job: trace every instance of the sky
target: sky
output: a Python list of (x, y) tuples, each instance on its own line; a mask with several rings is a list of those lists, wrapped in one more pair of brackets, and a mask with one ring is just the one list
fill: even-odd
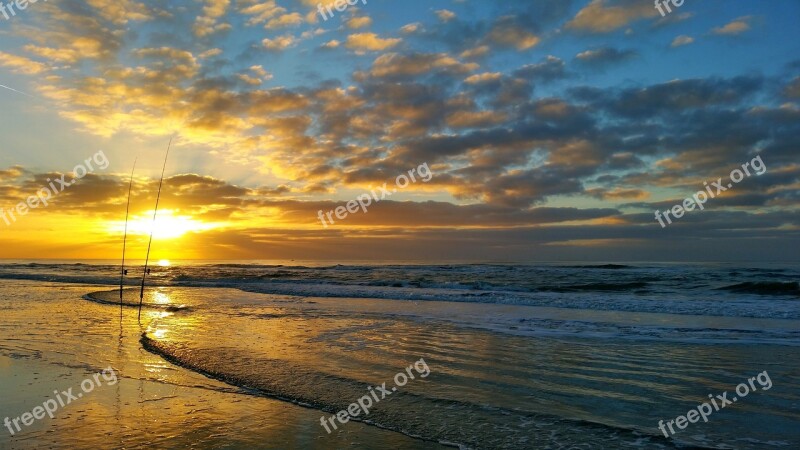
[[(120, 257), (130, 187), (129, 258), (145, 257), (165, 154), (171, 142), (155, 226), (153, 259), (462, 261), (798, 261), (800, 163), (800, 3), (794, 0), (687, 0), (662, 15), (650, 0), (358, 1), (340, 11), (313, 0), (197, 0), (193, 1), (41, 0), (0, 18), (0, 258), (109, 259)], [(19, 206), (48, 186), (54, 193), (46, 204)], [(711, 191), (702, 209), (683, 200)], [(729, 183), (730, 172), (750, 163), (740, 181)], [(72, 185), (51, 184), (63, 175)]]

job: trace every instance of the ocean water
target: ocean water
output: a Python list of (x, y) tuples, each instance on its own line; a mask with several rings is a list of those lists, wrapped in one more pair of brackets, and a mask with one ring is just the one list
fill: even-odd
[[(86, 415), (96, 431), (79, 433), (86, 444), (193, 446), (197, 448), (426, 448), (437, 447), (532, 449), (658, 448), (799, 448), (800, 440), (800, 267), (786, 265), (586, 264), (477, 264), (399, 265), (280, 263), (203, 264), (183, 263), (153, 269), (141, 325), (136, 320), (136, 289), (125, 289), (124, 308), (119, 307), (118, 268), (111, 263), (0, 263), (0, 312), (5, 316), (0, 331), (0, 352), (12, 368), (32, 364), (79, 368), (117, 367), (130, 394), (108, 400)], [(411, 380), (375, 405), (370, 413), (327, 434), (319, 419), (333, 415), (383, 383), (393, 387), (395, 375), (423, 358), (431, 374)], [(657, 423), (674, 419), (708, 400), (708, 394), (719, 395), (766, 371), (773, 386), (759, 389), (666, 439)], [(140, 404), (136, 387), (152, 385), (181, 391), (164, 399), (178, 415)], [(4, 441), (25, 449), (28, 442), (58, 446), (59, 426)], [(255, 420), (253, 409), (281, 407), (292, 412)], [(71, 324), (41, 316), (54, 310), (76, 316)], [(202, 389), (205, 408), (186, 406), (195, 401), (185, 391)], [(225, 419), (206, 412), (236, 399)], [(146, 416), (161, 423), (155, 430), (131, 418)], [(203, 411), (194, 425), (183, 420), (195, 410)], [(131, 287), (139, 282), (135, 265), (127, 281)], [(80, 352), (66, 351), (64, 342), (87, 349)], [(142, 426), (151, 431), (152, 441), (141, 435)], [(109, 421), (106, 409), (122, 411)], [(13, 403), (24, 410), (26, 395)], [(13, 379), (25, 381), (17, 368)], [(117, 352), (106, 344), (116, 341)]]

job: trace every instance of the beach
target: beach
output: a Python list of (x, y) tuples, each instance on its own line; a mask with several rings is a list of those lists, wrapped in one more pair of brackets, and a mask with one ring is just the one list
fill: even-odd
[[(727, 300), (719, 297), (705, 304), (687, 299), (677, 313), (657, 312), (643, 292), (657, 288), (653, 282), (637, 288), (642, 299), (628, 293), (609, 293), (604, 309), (559, 303), (557, 296), (514, 291), (515, 283), (478, 290), (455, 287), (453, 272), (507, 270), (563, 272), (585, 275), (575, 286), (596, 277), (639, 277), (652, 267), (591, 268), (446, 266), (450, 280), (402, 288), (403, 281), (365, 283), (400, 269), (389, 266), (307, 266), (219, 265), (162, 269), (153, 275), (162, 285), (148, 288), (140, 325), (137, 319), (137, 289), (125, 289), (125, 307), (118, 306), (119, 293), (110, 283), (113, 265), (11, 264), (0, 267), (3, 318), (0, 354), (5, 416), (15, 417), (109, 366), (120, 380), (112, 386), (107, 382), (22, 431), (0, 436), (2, 448), (145, 448), (447, 448), (775, 448), (789, 448), (799, 442), (798, 421), (800, 307), (792, 310), (793, 297), (733, 295), (715, 315), (687, 313)], [(657, 426), (736, 386), (767, 370), (770, 387), (757, 383), (747, 397), (666, 438)], [(387, 391), (345, 423), (325, 421), (381, 386)], [(297, 291), (315, 290), (325, 296), (291, 295), (263, 291), (282, 290), (299, 274)], [(441, 267), (418, 266), (408, 272), (442, 273)], [(758, 301), (775, 303), (775, 312), (752, 306)], [(412, 366), (422, 359), (429, 370), (425, 377)], [(795, 275), (785, 268), (754, 273)], [(304, 277), (312, 271), (332, 272), (313, 280)], [(253, 270), (267, 277), (252, 277)]]
[(361, 448), (416, 448), (418, 442), (402, 435), (355, 423), (333, 436), (327, 436), (319, 424), (319, 413), (311, 409), (257, 395), (248, 390), (225, 384), (184, 369), (142, 349), (135, 309), (125, 310), (121, 340), (118, 308), (108, 307), (81, 299), (87, 290), (86, 286), (19, 281), (3, 284), (2, 356), (0, 360), (0, 383), (3, 387), (3, 416), (15, 416), (54, 396), (53, 391), (79, 386), (82, 380), (111, 365), (118, 374), (119, 382), (113, 386), (103, 386), (68, 405), (52, 419), (46, 418), (12, 437), (6, 428), (0, 436), (0, 448), (243, 448), (323, 448), (357, 446)]

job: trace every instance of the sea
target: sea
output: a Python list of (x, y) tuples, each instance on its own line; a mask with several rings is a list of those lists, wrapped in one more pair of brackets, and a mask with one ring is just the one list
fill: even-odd
[[(122, 381), (54, 419), (48, 418), (13, 436), (0, 430), (1, 448), (333, 448), (618, 449), (642, 448), (793, 449), (800, 447), (800, 264), (707, 263), (408, 263), (273, 261), (172, 261), (169, 266), (155, 266), (147, 279), (141, 317), (137, 316), (143, 262), (131, 261), (120, 300), (120, 266), (113, 261), (0, 261), (0, 381), (5, 399), (0, 420), (32, 409), (54, 389), (69, 387), (95, 371), (113, 366)], [(328, 433), (321, 423), (383, 384), (394, 388), (371, 409)], [(738, 399), (695, 423), (665, 432), (658, 427), (725, 393)], [(430, 372), (423, 378), (410, 367), (421, 360)], [(400, 385), (396, 374), (417, 375)], [(742, 382), (749, 388), (745, 396), (735, 391)]]

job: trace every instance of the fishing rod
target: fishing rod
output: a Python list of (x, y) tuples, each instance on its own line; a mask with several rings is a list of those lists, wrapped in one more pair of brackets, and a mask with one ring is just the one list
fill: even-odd
[(120, 307), (122, 312), (123, 302), (123, 292), (124, 276), (126, 275), (125, 264), (126, 246), (129, 214), (133, 180), (133, 176), (138, 158), (136, 158), (133, 164), (133, 168), (131, 174), (129, 186), (128, 201), (127, 200), (126, 215), (125, 228), (123, 244), (122, 263), (121, 268), (120, 291)]
[(164, 164), (162, 168), (162, 173), (158, 191), (151, 229), (144, 270), (141, 286), (140, 297), (140, 301), (138, 315), (140, 321), (143, 301), (145, 282), (148, 272), (149, 257), (155, 226), (155, 222), (162, 189), (164, 176), (168, 157), (171, 146), (172, 137), (169, 142), (167, 151), (165, 157)]

